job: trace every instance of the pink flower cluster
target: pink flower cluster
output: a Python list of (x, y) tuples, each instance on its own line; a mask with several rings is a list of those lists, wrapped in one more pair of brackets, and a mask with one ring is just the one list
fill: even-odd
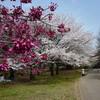
[(14, 7), (12, 18), (13, 16), (15, 19), (19, 19), (17, 18), (24, 13), (24, 12), (20, 6), (17, 6), (16, 9), (14, 5), (13, 7)]
[[(32, 3), (32, 0), (19, 0), (23, 3)], [(17, 1), (15, 0), (9, 0), (12, 1)], [(4, 1), (6, 0), (2, 0), (0, 1)]]
[(31, 59), (30, 59), (28, 55), (24, 55), (26, 56), (22, 56), (19, 62), (28, 63), (33, 60)]
[(30, 21), (40, 20), (42, 15), (42, 11), (44, 11), (44, 9), (40, 6), (36, 8), (35, 9), (32, 5), (32, 9), (31, 7), (29, 14)]
[(9, 10), (3, 6), (1, 10), (0, 8), (0, 12), (1, 14), (6, 16), (8, 14)]
[(22, 39), (20, 40), (16, 39), (18, 40), (14, 39), (16, 40), (13, 40), (15, 44), (12, 48), (9, 49), (10, 52), (13, 52), (18, 54), (22, 53), (23, 55), (26, 51), (29, 52), (31, 48), (35, 48), (35, 45), (31, 42), (29, 38), (22, 37)]
[(36, 53), (32, 53), (29, 55), (33, 58), (37, 57), (37, 54)]
[[(19, 7), (15, 7), (13, 4), (14, 9), (9, 10), (5, 7), (4, 6), (0, 6), (0, 42), (0, 53), (3, 59), (4, 58), (9, 58), (9, 57), (13, 59), (13, 63), (16, 62), (22, 62), (26, 64), (27, 68), (28, 69), (30, 65), (35, 64), (33, 65), (38, 66), (41, 61), (39, 60), (46, 60), (48, 56), (46, 55), (48, 54), (42, 54), (39, 58), (38, 56), (34, 50), (35, 50), (35, 47), (38, 48), (42, 41), (40, 38), (41, 35), (45, 35), (51, 37), (49, 38), (53, 38), (56, 33), (56, 32), (49, 27), (51, 26), (45, 23), (42, 23), (41, 19), (43, 14), (43, 11), (49, 9), (52, 11), (54, 11), (58, 6), (57, 4), (51, 3), (51, 7), (50, 5), (47, 9), (44, 9), (40, 6), (36, 7), (38, 8), (32, 7), (30, 10), (30, 11), (26, 17), (24, 14), (24, 12), (20, 6)], [(2, 60), (3, 63), (0, 62), (0, 70), (5, 71), (9, 70), (8, 69), (7, 67), (8, 65), (6, 60)], [(62, 33), (65, 32), (70, 31), (70, 28), (69, 28), (66, 30), (65, 31), (64, 24), (62, 24), (58, 26), (58, 31)], [(45, 69), (40, 70), (37, 66), (37, 69), (34, 68), (32, 73), (35, 74), (45, 72)], [(22, 4), (23, 3), (30, 3), (33, 1), (31, 0), (20, 0)], [(32, 23), (38, 23), (34, 25), (33, 30), (31, 25), (28, 24), (33, 22), (31, 21), (35, 21)], [(50, 21), (52, 18), (52, 14), (47, 14), (49, 19)], [(41, 24), (37, 22), (40, 21), (41, 21)], [(17, 1), (15, 0), (10, 0), (13, 1)], [(3, 1), (5, 0), (0, 0)]]
[(55, 37), (53, 36), (57, 33), (55, 31), (50, 29), (50, 30), (47, 31), (47, 33), (45, 33), (46, 35), (52, 37), (50, 38)]
[[(25, 54), (27, 54), (21, 57), (19, 62), (27, 63), (26, 64), (26, 66), (30, 66), (32, 64), (30, 62), (34, 60), (37, 56), (37, 54), (35, 53), (26, 52)], [(39, 60), (36, 60), (36, 62), (39, 62)]]
[(8, 50), (9, 52), (9, 48), (8, 45), (4, 45), (3, 44), (2, 49), (7, 52)]
[(9, 71), (8, 67), (7, 69), (8, 65), (8, 64), (0, 64), (0, 71)]
[(51, 3), (51, 6), (49, 6), (50, 10), (51, 11), (55, 11), (58, 6), (57, 3), (55, 5), (52, 1)]
[(37, 69), (33, 69), (32, 72), (33, 75), (40, 73), (43, 73), (47, 70), (45, 69), (40, 70), (38, 67)]
[(0, 71), (9, 71), (7, 61), (7, 59), (4, 59), (0, 61)]
[(49, 22), (52, 18), (52, 14), (49, 14), (48, 19), (49, 17)]
[(38, 74), (37, 73), (36, 69), (33, 69), (32, 71), (32, 75)]
[(35, 26), (34, 27), (34, 34), (37, 36), (43, 33), (48, 36), (52, 38), (52, 36), (53, 38), (56, 33), (55, 31), (50, 29), (46, 29), (45, 26), (43, 29), (43, 26), (39, 25)]
[(64, 28), (65, 26), (65, 24), (62, 24), (58, 25), (58, 28)]
[(35, 64), (38, 65), (39, 65), (40, 61), (39, 59), (36, 59)]
[(47, 56), (48, 58), (47, 54), (42, 54), (41, 60), (42, 59), (43, 60), (47, 60)]
[(36, 36), (41, 35), (39, 34), (43, 33), (48, 36), (51, 37), (55, 37), (53, 36), (57, 33), (56, 32), (50, 29), (43, 28), (43, 26), (39, 25), (35, 26), (34, 27), (34, 34), (36, 34)]
[[(26, 34), (29, 35), (29, 37), (31, 37), (29, 33), (31, 28), (32, 28), (32, 26), (25, 23), (28, 23), (24, 20), (20, 20), (22, 21), (18, 21), (20, 22), (13, 27), (16, 29), (16, 35), (17, 39), (19, 37), (21, 37)], [(29, 34), (27, 34), (27, 33), (28, 33)]]
[(42, 41), (41, 39), (39, 40), (35, 40), (37, 41), (33, 42), (35, 45), (35, 46), (39, 47), (39, 46)]
[(61, 24), (59, 25), (58, 26), (58, 32), (64, 33), (69, 32), (72, 30), (69, 28), (65, 29), (65, 24)]
[(70, 32), (71, 30), (72, 29), (68, 28), (64, 31), (66, 32)]
[(32, 3), (32, 0), (21, 0), (22, 3)]
[(41, 33), (45, 33), (45, 29), (40, 25), (35, 25), (34, 28), (34, 34), (37, 36), (41, 34)]

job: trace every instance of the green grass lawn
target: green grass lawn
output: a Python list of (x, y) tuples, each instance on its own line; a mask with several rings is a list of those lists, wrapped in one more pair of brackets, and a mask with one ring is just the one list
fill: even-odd
[(17, 81), (18, 82), (6, 83), (0, 83), (0, 100), (77, 100), (76, 97), (74, 85), (75, 85), (75, 81), (78, 80), (81, 75), (81, 73), (75, 70), (73, 71), (61, 71), (59, 76), (58, 74), (58, 76), (56, 75), (52, 77), (52, 75), (51, 77), (48, 71), (46, 74), (41, 74), (43, 75), (36, 76), (36, 80), (31, 81), (33, 82), (22, 83)]

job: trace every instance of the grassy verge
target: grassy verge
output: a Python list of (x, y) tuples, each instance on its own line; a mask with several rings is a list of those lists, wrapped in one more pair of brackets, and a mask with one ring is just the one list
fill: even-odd
[(44, 74), (37, 76), (36, 75), (37, 79), (28, 84), (27, 82), (27, 84), (23, 83), (17, 83), (1, 84), (0, 89), (0, 100), (77, 100), (76, 97), (74, 89), (75, 82), (80, 76), (80, 72), (76, 70), (72, 70), (74, 71), (61, 71), (60, 75), (56, 75), (53, 77), (50, 76), (49, 73)]
[(92, 71), (92, 69), (85, 69), (86, 72)]

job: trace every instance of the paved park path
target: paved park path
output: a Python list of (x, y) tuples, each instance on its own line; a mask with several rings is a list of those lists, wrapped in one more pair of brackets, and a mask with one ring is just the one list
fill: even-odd
[(80, 91), (82, 99), (83, 100), (100, 100), (100, 72), (96, 69), (95, 69), (92, 71), (87, 73), (89, 74), (83, 77), (81, 77), (81, 79), (79, 81)]

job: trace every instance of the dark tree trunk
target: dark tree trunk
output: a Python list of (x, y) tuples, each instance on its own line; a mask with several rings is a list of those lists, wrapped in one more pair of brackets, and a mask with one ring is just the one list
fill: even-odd
[(52, 63), (50, 67), (51, 75), (52, 76), (54, 76), (54, 64)]
[(13, 69), (11, 67), (10, 71), (10, 75), (9, 79), (12, 80), (16, 79), (15, 78), (15, 73)]
[(32, 73), (32, 66), (30, 66), (30, 80), (35, 79), (35, 77)]
[(71, 65), (66, 65), (66, 69), (68, 70), (72, 70), (73, 68), (73, 66)]
[(59, 75), (59, 66), (60, 65), (56, 64), (56, 75)]
[[(39, 63), (39, 68), (38, 66), (39, 70), (41, 67), (41, 63)], [(40, 75), (39, 71), (37, 74), (38, 75)]]

